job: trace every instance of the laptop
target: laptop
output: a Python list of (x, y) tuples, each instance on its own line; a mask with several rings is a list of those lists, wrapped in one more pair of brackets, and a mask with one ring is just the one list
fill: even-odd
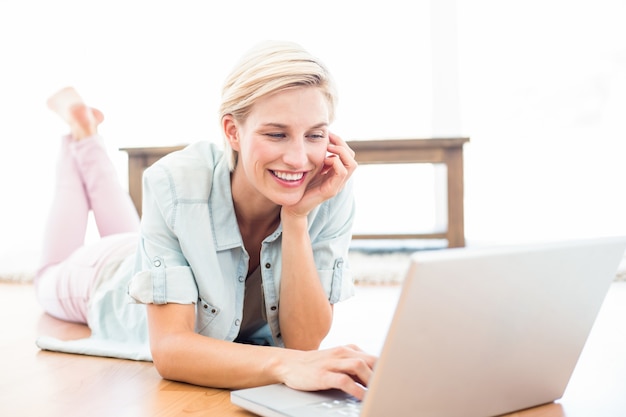
[(499, 415), (552, 402), (560, 398), (563, 394), (626, 249), (626, 237), (605, 238), (486, 248), (465, 248), (415, 253), (412, 257), (396, 309), (364, 400), (360, 402), (337, 390), (314, 392), (295, 391), (281, 384), (231, 391), (231, 402), (258, 415), (269, 417), (316, 417), (328, 415), (439, 417), (483, 417)]

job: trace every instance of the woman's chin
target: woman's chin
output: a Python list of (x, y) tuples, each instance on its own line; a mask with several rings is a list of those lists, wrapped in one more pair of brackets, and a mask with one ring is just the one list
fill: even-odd
[(303, 198), (303, 193), (295, 193), (286, 195), (283, 194), (279, 195), (275, 195), (271, 200), (276, 204), (280, 206), (290, 206), (295, 205)]

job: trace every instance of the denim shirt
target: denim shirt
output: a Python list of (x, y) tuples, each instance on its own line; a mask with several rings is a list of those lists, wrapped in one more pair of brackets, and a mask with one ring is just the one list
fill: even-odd
[[(231, 341), (237, 337), (242, 322), (245, 282), (248, 271), (249, 256), (244, 247), (234, 210), (228, 165), (215, 145), (208, 142), (199, 142), (166, 156), (145, 171), (143, 179), (143, 213), (138, 256), (128, 292), (137, 303), (154, 304), (176, 303), (196, 305), (196, 332), (214, 338)], [(308, 227), (315, 263), (320, 280), (331, 305), (355, 294), (347, 258), (354, 214), (354, 200), (350, 181), (338, 195), (324, 202), (308, 215)], [(263, 240), (260, 255), (261, 274), (267, 319), (275, 346), (284, 346), (279, 327), (279, 294), (282, 261), (281, 252), (282, 227), (281, 226)]]

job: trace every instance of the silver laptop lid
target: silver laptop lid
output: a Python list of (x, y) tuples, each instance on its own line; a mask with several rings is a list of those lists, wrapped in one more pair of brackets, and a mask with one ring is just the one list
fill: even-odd
[(366, 399), (363, 405), (362, 417), (379, 415), (449, 417), (453, 416), (478, 417), (492, 416), (554, 401), (562, 396), (626, 248), (626, 240), (623, 237), (484, 249), (457, 249), (415, 254)]

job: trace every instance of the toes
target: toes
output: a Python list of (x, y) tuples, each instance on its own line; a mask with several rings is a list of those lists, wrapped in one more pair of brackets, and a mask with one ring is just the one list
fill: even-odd
[(104, 117), (103, 113), (99, 110), (94, 108), (91, 108), (91, 110), (92, 114), (95, 119), (96, 125), (98, 125), (103, 122), (104, 118)]
[(73, 107), (69, 110), (70, 118), (70, 128), (71, 126), (73, 136), (77, 139), (82, 139), (86, 137), (91, 136), (97, 133), (97, 127), (104, 119), (102, 112), (88, 107), (83, 104), (80, 104)]

